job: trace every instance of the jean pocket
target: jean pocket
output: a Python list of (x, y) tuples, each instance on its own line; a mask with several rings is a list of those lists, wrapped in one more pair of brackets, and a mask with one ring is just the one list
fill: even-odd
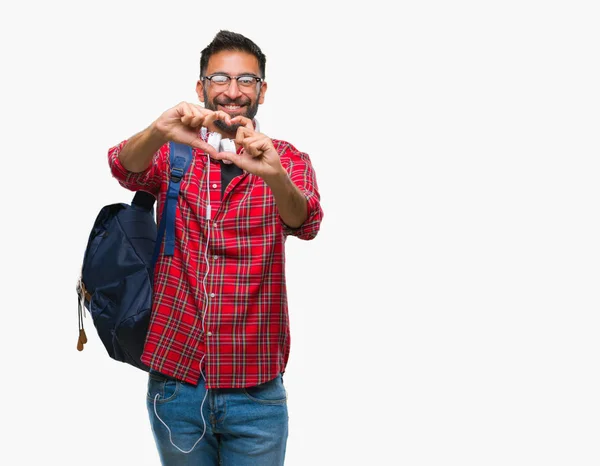
[(148, 375), (147, 398), (149, 402), (165, 403), (175, 399), (180, 389), (180, 381), (151, 370)]
[(256, 386), (248, 387), (242, 389), (244, 394), (250, 399), (258, 403), (276, 405), (285, 404), (287, 400), (287, 393), (285, 389), (281, 375), (278, 375), (275, 379)]

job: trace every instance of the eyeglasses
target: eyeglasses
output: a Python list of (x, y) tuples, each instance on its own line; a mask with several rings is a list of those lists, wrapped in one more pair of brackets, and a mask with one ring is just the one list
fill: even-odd
[(236, 79), (238, 86), (244, 88), (250, 88), (254, 85), (263, 81), (263, 79), (259, 77), (253, 75), (249, 75), (231, 76), (224, 74), (215, 74), (201, 78), (209, 80), (214, 87), (221, 88), (229, 87), (230, 83), (232, 79)]

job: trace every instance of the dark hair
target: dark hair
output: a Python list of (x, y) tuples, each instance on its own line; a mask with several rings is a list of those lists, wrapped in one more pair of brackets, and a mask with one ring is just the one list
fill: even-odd
[(225, 30), (220, 30), (209, 45), (202, 50), (200, 60), (200, 75), (203, 76), (208, 64), (209, 58), (214, 54), (225, 50), (246, 52), (255, 56), (258, 61), (261, 74), (263, 79), (265, 78), (265, 73), (266, 57), (258, 46), (251, 40), (240, 34)]

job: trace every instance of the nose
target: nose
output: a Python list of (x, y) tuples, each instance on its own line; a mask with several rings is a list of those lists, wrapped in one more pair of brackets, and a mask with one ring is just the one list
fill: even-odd
[(227, 89), (224, 93), (226, 96), (233, 100), (240, 96), (242, 94), (238, 86), (238, 83), (236, 79), (231, 79), (229, 85)]

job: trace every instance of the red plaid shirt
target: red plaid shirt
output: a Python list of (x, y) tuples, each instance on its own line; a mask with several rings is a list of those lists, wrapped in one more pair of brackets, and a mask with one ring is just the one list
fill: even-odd
[[(174, 253), (172, 257), (159, 256), (155, 269), (153, 311), (141, 360), (153, 369), (193, 384), (199, 383), (201, 359), (208, 388), (239, 388), (257, 385), (272, 379), (285, 371), (290, 349), (290, 337), (285, 275), (285, 240), (289, 234), (305, 240), (313, 239), (318, 232), (323, 214), (315, 175), (308, 155), (301, 152), (285, 141), (272, 140), (291, 179), (305, 195), (308, 202), (308, 218), (300, 228), (290, 229), (281, 221), (271, 190), (260, 177), (245, 172), (229, 182), (222, 199), (220, 164), (211, 159), (208, 184), (206, 178), (207, 155), (203, 151), (194, 149), (194, 160), (182, 181), (176, 216)], [(109, 150), (108, 157), (112, 174), (122, 186), (133, 191), (141, 190), (153, 193), (158, 199), (158, 219), (162, 213), (169, 180), (169, 146), (165, 145), (155, 154), (152, 165), (142, 173), (130, 173), (120, 163), (118, 156), (126, 140)], [(211, 220), (205, 219), (208, 193), (212, 210)], [(204, 326), (201, 319), (205, 311)]]

